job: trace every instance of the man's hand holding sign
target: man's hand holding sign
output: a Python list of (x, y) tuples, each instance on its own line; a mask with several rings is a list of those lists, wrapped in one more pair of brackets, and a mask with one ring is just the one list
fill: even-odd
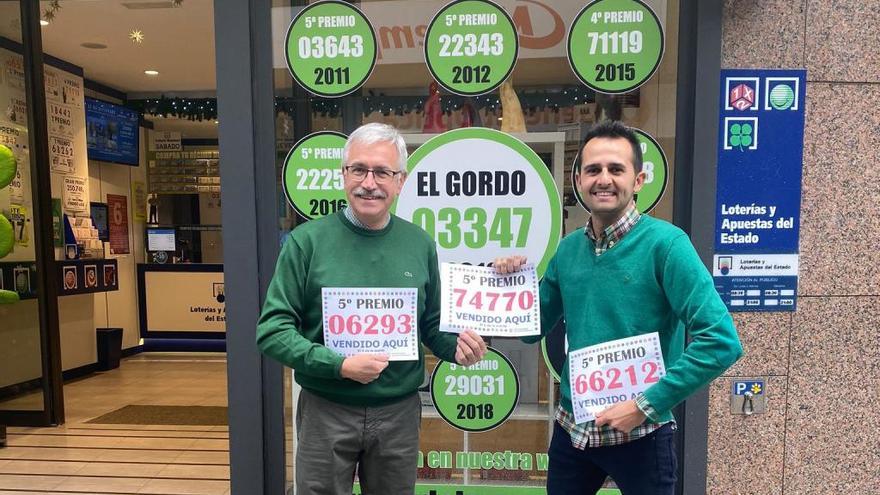
[(472, 328), (482, 336), (518, 337), (539, 334), (540, 312), (537, 290), (538, 284), (534, 265), (527, 266), (513, 274), (501, 275), (491, 268), (449, 263), (442, 263), (441, 268), (441, 278), (443, 282), (443, 290), (441, 300), (441, 331), (459, 332), (466, 328)]
[[(374, 381), (388, 365), (389, 361), (410, 361), (418, 359), (417, 326), (416, 309), (417, 293), (415, 289), (403, 288), (323, 288), (322, 293), (323, 298), (324, 336), (325, 345), (346, 357), (340, 370), (340, 376), (365, 384)], [(467, 366), (478, 362), (486, 352), (486, 343), (473, 331), (465, 331), (458, 337), (455, 355), (457, 364)]]

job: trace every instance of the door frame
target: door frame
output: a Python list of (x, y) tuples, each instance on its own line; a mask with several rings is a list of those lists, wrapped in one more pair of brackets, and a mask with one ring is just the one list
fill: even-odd
[[(227, 359), (229, 390), (231, 484), (233, 495), (284, 493), (286, 486), (283, 379), (283, 367), (260, 353), (255, 344), (255, 325), (278, 253), (277, 185), (275, 179), (274, 122), (271, 17), (271, 0), (214, 0), (217, 65), (217, 84), (222, 182), (232, 186), (222, 187), (222, 206), (227, 306)], [(720, 71), (722, 0), (680, 0), (678, 77), (676, 120), (676, 163), (673, 222), (689, 234), (702, 260), (709, 267), (713, 249), (717, 108), (715, 104)], [(706, 485), (708, 428), (708, 390), (704, 389), (690, 397), (675, 413), (681, 425), (679, 447), (679, 494), (705, 494)]]
[(19, 0), (23, 44), (21, 48), (25, 77), (31, 185), (32, 191), (35, 254), (37, 269), (38, 318), (40, 327), (41, 369), (40, 385), (43, 393), (43, 410), (0, 410), (0, 423), (12, 426), (49, 426), (63, 424), (65, 419), (58, 310), (58, 289), (56, 273), (50, 172), (48, 167), (41, 165), (49, 163), (48, 128), (43, 68), (44, 64), (41, 33), (39, 0)]

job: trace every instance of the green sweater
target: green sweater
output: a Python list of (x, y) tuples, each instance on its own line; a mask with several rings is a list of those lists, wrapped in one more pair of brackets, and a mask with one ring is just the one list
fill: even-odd
[[(742, 349), (730, 315), (714, 287), (713, 281), (684, 232), (669, 223), (644, 215), (633, 228), (613, 248), (596, 257), (594, 243), (580, 229), (565, 237), (550, 262), (540, 287), (542, 335), (548, 333), (561, 318), (565, 319), (569, 350), (574, 350), (626, 337), (658, 332), (667, 375), (644, 392), (662, 422), (672, 419), (671, 408), (721, 374), (741, 356)], [(568, 412), (572, 410), (567, 357), (561, 379), (561, 404)], [(541, 338), (536, 336), (524, 339), (535, 343)], [(685, 350), (686, 333), (692, 339)]]
[(418, 361), (393, 361), (380, 375), (378, 379), (366, 385), (340, 377), (340, 371), (344, 357), (323, 345), (322, 287), (418, 288), (418, 338), (443, 360), (454, 361), (457, 335), (439, 332), (440, 308), (440, 286), (435, 243), (425, 232), (416, 226), (392, 215), (390, 223), (382, 230), (368, 230), (356, 227), (341, 212), (302, 225), (293, 231), (281, 251), (257, 328), (257, 344), (262, 352), (295, 370), (295, 380), (304, 388), (328, 400), (347, 405), (381, 405), (399, 400), (415, 392), (424, 381), (424, 352), (420, 345)]

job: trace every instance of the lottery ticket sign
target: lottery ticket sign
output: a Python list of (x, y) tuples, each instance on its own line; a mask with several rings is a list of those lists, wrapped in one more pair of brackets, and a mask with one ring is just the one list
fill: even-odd
[(372, 25), (359, 9), (344, 1), (328, 0), (311, 4), (300, 12), (292, 21), (287, 32), (285, 47), (286, 61), (291, 74), (302, 87), (317, 95), (327, 97), (339, 97), (351, 93), (365, 83), (374, 68), (378, 52), (376, 38)]
[(393, 208), (395, 214), (423, 228), (436, 241), (439, 261), (486, 265), (499, 256), (523, 255), (536, 262), (538, 276), (542, 275), (559, 242), (562, 228), (562, 210), (559, 195), (552, 175), (543, 161), (528, 145), (508, 134), (488, 128), (462, 128), (446, 132), (432, 138), (415, 150), (408, 160), (408, 177)]
[(444, 289), (441, 296), (441, 331), (457, 333), (469, 328), (484, 336), (516, 337), (540, 334), (540, 314), (538, 294), (538, 284), (535, 266), (531, 264), (514, 273), (501, 275), (491, 268), (449, 263), (441, 263), (441, 277)]
[(347, 203), (344, 187), (344, 181), (341, 167), (342, 153), (347, 137), (343, 134), (331, 131), (322, 131), (308, 135), (295, 144), (286, 157), (282, 172), (284, 192), (288, 202), (299, 214), (308, 219), (316, 219), (333, 213), (346, 207)]
[(569, 379), (575, 421), (579, 424), (595, 419), (596, 414), (617, 403), (631, 400), (665, 376), (665, 369), (658, 334), (654, 333), (620, 339), (572, 351), (569, 356)]
[(417, 299), (418, 293), (416, 288), (322, 288), (324, 345), (345, 356), (349, 356), (362, 353), (387, 354), (390, 361), (406, 361), (418, 359)]
[(506, 357), (493, 348), (489, 348), (483, 359), (470, 367), (442, 361), (436, 366), (431, 378), (431, 394), (436, 409), (442, 418), (453, 427), (470, 432), (483, 432), (494, 428), (506, 421), (513, 411), (517, 403), (519, 395), (519, 384), (516, 370)]
[(495, 90), (508, 76), (515, 66), (518, 50), (518, 36), (513, 21), (503, 8), (489, 0), (463, 0), (450, 3), (441, 9), (430, 22), (425, 35), (425, 59), (428, 67), (436, 81), (452, 92), (461, 95), (479, 95)]
[(613, 94), (625, 93), (642, 85), (656, 72), (662, 58), (664, 49), (664, 36), (660, 20), (651, 8), (641, 0), (598, 0), (587, 5), (574, 20), (569, 31), (567, 46), (569, 62), (575, 74), (584, 84), (598, 92)]

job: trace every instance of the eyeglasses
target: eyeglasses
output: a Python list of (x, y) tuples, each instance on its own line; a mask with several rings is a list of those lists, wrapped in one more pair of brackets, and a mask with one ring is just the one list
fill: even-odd
[(354, 180), (358, 182), (365, 180), (368, 174), (372, 173), (375, 182), (383, 184), (388, 182), (397, 175), (402, 173), (402, 171), (396, 171), (385, 168), (370, 169), (362, 166), (354, 165), (352, 166), (345, 166), (344, 169), (352, 178)]

